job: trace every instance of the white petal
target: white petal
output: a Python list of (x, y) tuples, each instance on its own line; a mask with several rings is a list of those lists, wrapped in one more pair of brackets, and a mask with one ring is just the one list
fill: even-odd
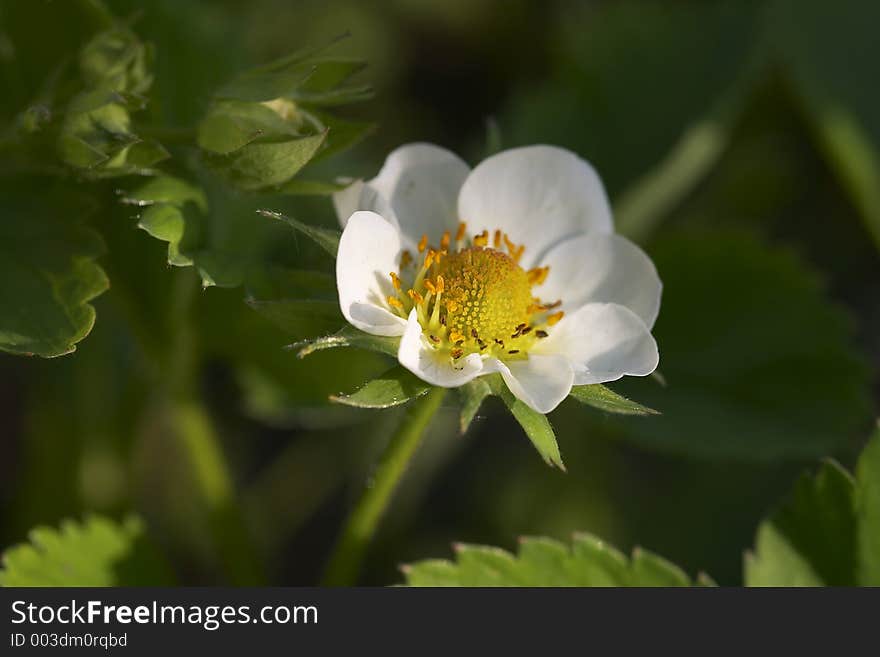
[(662, 287), (656, 268), (650, 258), (637, 246), (625, 238), (615, 234), (603, 234), (592, 232), (568, 239), (552, 248), (541, 263), (550, 267), (548, 278), (536, 291), (544, 301), (562, 300), (564, 310), (573, 311), (586, 303), (595, 302), (615, 303), (627, 307), (640, 317), (649, 329), (653, 326), (659, 310)]
[(566, 238), (587, 231), (613, 232), (613, 226), (609, 203), (602, 183), (591, 165), (569, 151), (557, 147), (538, 145), (505, 151), (487, 159), (475, 168), (462, 187), (458, 203), (459, 217), (467, 223), (473, 235), (487, 229), (491, 233), (497, 228), (507, 233), (514, 242), (526, 245), (523, 263), (528, 266), (537, 262), (549, 247)]
[(348, 186), (332, 195), (333, 204), (341, 227), (345, 228), (349, 219), (354, 212), (361, 210), (368, 210), (375, 211), (374, 208), (359, 207), (361, 194), (365, 183), (360, 178), (351, 182)]
[(336, 270), (337, 286), (342, 313), (351, 324), (362, 330), (375, 335), (396, 336), (403, 334), (406, 321), (388, 310), (386, 296), (396, 294), (388, 274), (397, 270), (401, 244), (397, 229), (379, 215), (371, 212), (359, 211), (351, 216), (342, 234), (337, 255)]
[(406, 242), (416, 245), (423, 234), (427, 234), (432, 243), (437, 243), (444, 230), (455, 231), (458, 223), (457, 202), (459, 191), (470, 170), (467, 164), (452, 152), (437, 146), (425, 143), (414, 143), (399, 147), (389, 155), (376, 178), (364, 184), (358, 199), (358, 209), (376, 211), (392, 221), (389, 211), (394, 215), (393, 221), (399, 225)]
[(448, 388), (462, 386), (483, 372), (483, 361), (481, 356), (475, 353), (461, 358), (453, 365), (448, 356), (439, 357), (424, 335), (417, 318), (417, 314), (414, 309), (409, 316), (404, 334), (399, 345), (398, 360), (406, 368), (423, 380), (433, 385)]
[(629, 309), (616, 304), (604, 303), (589, 303), (572, 313), (568, 314), (555, 326), (550, 329), (550, 336), (538, 342), (534, 351), (544, 354), (559, 354), (565, 356), (571, 364), (574, 374), (574, 385), (600, 383), (617, 380), (625, 375), (646, 376), (655, 370), (660, 359), (656, 343), (643, 321)]
[(507, 386), (514, 395), (538, 413), (547, 413), (555, 409), (558, 404), (567, 397), (573, 384), (573, 370), (567, 359), (560, 355), (548, 355), (530, 354), (527, 360), (495, 361), (490, 367), (500, 372)]

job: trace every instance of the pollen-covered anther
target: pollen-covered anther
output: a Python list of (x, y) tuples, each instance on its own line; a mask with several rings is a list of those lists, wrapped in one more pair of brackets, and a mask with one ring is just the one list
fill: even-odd
[(423, 253), (426, 249), (428, 245), (428, 238), (427, 234), (423, 234), (418, 244), (418, 249), (419, 253)]
[(546, 322), (550, 327), (556, 324), (562, 319), (564, 315), (564, 311), (559, 311), (552, 314), (547, 317)]
[(540, 285), (544, 283), (549, 273), (549, 266), (544, 266), (531, 269), (527, 272), (531, 285)]
[(473, 238), (473, 242), (474, 246), (481, 248), (487, 246), (489, 239), (489, 235), (488, 230), (484, 230), (483, 232)]
[(458, 226), (455, 239), (457, 243), (461, 242), (464, 238), (466, 231), (467, 226), (466, 222), (460, 222)]
[(414, 303), (418, 305), (422, 304), (424, 301), (424, 297), (418, 292), (410, 288), (407, 293)]
[(450, 231), (446, 231), (442, 234), (440, 245), (442, 250), (448, 250), (450, 244), (451, 238)]
[(395, 272), (390, 272), (390, 276), (393, 285), (396, 290), (401, 291), (402, 287), (401, 281), (399, 275)]
[(398, 309), (403, 310), (404, 307), (402, 302), (398, 298), (394, 296), (386, 296), (386, 300), (391, 307)]

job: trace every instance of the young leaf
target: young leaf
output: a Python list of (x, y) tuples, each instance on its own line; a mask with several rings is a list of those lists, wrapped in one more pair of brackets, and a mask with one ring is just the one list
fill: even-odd
[(554, 432), (546, 416), (533, 410), (510, 392), (499, 375), (484, 377), (496, 396), (500, 397), (525, 432), (531, 442), (548, 465), (556, 466), (565, 471)]
[(602, 586), (681, 586), (708, 585), (712, 580), (701, 575), (695, 583), (677, 566), (650, 552), (637, 548), (630, 559), (592, 535), (582, 533), (574, 535), (571, 546), (549, 538), (524, 538), (520, 540), (518, 554), (514, 555), (495, 547), (456, 544), (456, 561), (429, 560), (407, 565), (402, 568), (409, 586), (490, 586), (494, 587), (517, 586)]
[(659, 415), (658, 411), (651, 409), (618, 394), (602, 384), (573, 386), (570, 396), (580, 402), (610, 413), (629, 415)]
[(381, 409), (401, 405), (425, 394), (429, 391), (430, 385), (424, 382), (403, 367), (398, 365), (383, 374), (379, 377), (366, 383), (362, 387), (350, 394), (342, 394), (331, 396), (331, 401), (360, 408)]
[(349, 326), (345, 326), (337, 333), (319, 338), (299, 341), (288, 346), (289, 349), (296, 350), (298, 358), (304, 358), (316, 352), (328, 349), (353, 347), (385, 354), (396, 357), (399, 343), (399, 338), (383, 336), (377, 336), (369, 334)]
[(58, 530), (39, 526), (30, 532), (30, 542), (12, 547), (4, 551), (0, 581), (0, 586), (158, 586), (170, 584), (170, 576), (163, 561), (145, 540), (143, 522), (132, 516), (119, 523), (97, 516), (89, 516), (81, 523), (69, 520), (62, 523)]
[(339, 231), (323, 228), (311, 226), (294, 218), (290, 217), (278, 212), (262, 209), (257, 212), (265, 217), (280, 220), (311, 239), (328, 253), (335, 258), (337, 253), (340, 236)]
[(759, 527), (753, 554), (746, 555), (744, 579), (748, 586), (813, 586), (834, 585), (845, 586), (855, 584), (855, 529), (854, 486), (851, 477), (837, 464), (829, 461), (823, 464), (815, 476), (805, 475), (800, 478), (790, 498)]

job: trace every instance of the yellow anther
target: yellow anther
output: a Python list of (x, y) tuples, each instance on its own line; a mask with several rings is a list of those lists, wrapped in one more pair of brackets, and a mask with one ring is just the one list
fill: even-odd
[(546, 321), (549, 326), (552, 326), (558, 323), (562, 319), (564, 315), (564, 311), (559, 311), (548, 316)]
[(457, 229), (456, 238), (456, 242), (461, 242), (465, 235), (467, 225), (466, 222), (460, 222)]
[(422, 304), (424, 300), (423, 296), (418, 292), (410, 288), (407, 293), (412, 300), (416, 304)]
[(455, 330), (451, 330), (449, 336), (451, 341), (454, 343), (464, 340), (464, 336), (459, 332)]
[(437, 254), (437, 252), (432, 249), (428, 249), (427, 253), (426, 253), (423, 265), (424, 269), (427, 269), (431, 267), (435, 261)]
[(390, 277), (395, 288), (399, 291), (401, 290), (401, 281), (397, 273), (393, 272), (390, 272)]
[(386, 299), (389, 305), (395, 308), (403, 309), (403, 304), (397, 297), (391, 296), (387, 296)]
[(424, 284), (432, 294), (436, 294), (437, 293), (437, 289), (432, 281), (428, 279), (425, 279)]
[(495, 249), (500, 249), (502, 242), (502, 232), (500, 229), (496, 229), (494, 233), (493, 245)]
[(443, 251), (449, 248), (451, 237), (449, 231), (445, 231), (442, 236), (440, 244)]
[(532, 268), (527, 272), (529, 281), (532, 285), (539, 285), (543, 283), (546, 279), (549, 272), (549, 267), (545, 267)]
[(400, 262), (400, 268), (404, 268), (410, 264), (413, 260), (412, 255), (408, 250), (404, 250), (401, 255)]
[(487, 230), (484, 230), (483, 232), (473, 238), (473, 242), (474, 246), (479, 247), (485, 247), (488, 243), (489, 238), (489, 234)]
[(428, 243), (428, 238), (427, 234), (423, 234), (418, 244), (418, 249), (419, 253), (423, 253), (427, 247)]
[(444, 291), (445, 287), (445, 283), (444, 279), (442, 275), (438, 275), (436, 281), (436, 288), (437, 292), (441, 293)]

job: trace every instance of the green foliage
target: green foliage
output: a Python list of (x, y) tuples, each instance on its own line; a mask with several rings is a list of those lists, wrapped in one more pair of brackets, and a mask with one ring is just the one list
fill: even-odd
[(805, 474), (797, 483), (790, 497), (758, 529), (754, 552), (746, 555), (744, 583), (751, 586), (828, 586), (879, 585), (877, 547), (880, 543), (880, 508), (878, 504), (877, 483), (880, 479), (880, 431), (871, 440), (859, 459), (855, 480), (835, 462), (825, 462), (814, 476)]
[(296, 349), (298, 357), (303, 358), (316, 352), (328, 349), (344, 348), (351, 347), (369, 350), (396, 357), (399, 338), (371, 335), (347, 325), (335, 334), (317, 338), (299, 341), (291, 345), (291, 349)]
[(306, 236), (312, 240), (330, 255), (335, 258), (337, 253), (341, 233), (337, 230), (311, 226), (292, 217), (287, 216), (281, 213), (267, 210), (259, 210), (258, 213), (265, 217), (279, 220), (285, 223), (291, 227), (296, 231)]
[(350, 394), (341, 394), (332, 396), (331, 400), (338, 403), (359, 408), (382, 409), (402, 405), (425, 394), (430, 390), (431, 386), (420, 379), (401, 366), (397, 365), (379, 377), (368, 382)]
[(478, 412), (483, 402), (488, 396), (492, 395), (492, 387), (486, 382), (484, 378), (480, 377), (471, 381), (459, 388), (459, 394), (461, 399), (462, 405), (459, 424), (461, 433), (465, 433)]
[(134, 517), (128, 517), (121, 524), (99, 516), (89, 516), (82, 523), (70, 520), (63, 522), (58, 530), (39, 526), (30, 532), (30, 542), (12, 547), (4, 552), (0, 574), (0, 586), (122, 586), (169, 585), (170, 577), (167, 568), (158, 555), (145, 541), (143, 522)]
[[(334, 154), (357, 143), (374, 128), (371, 124), (340, 119), (318, 108), (354, 103), (370, 97), (372, 89), (365, 85), (346, 85), (347, 81), (364, 67), (364, 61), (347, 58), (331, 58), (320, 56), (325, 47), (304, 49), (275, 61), (243, 73), (219, 89), (207, 114), (199, 125), (197, 141), (205, 153), (207, 163), (213, 171), (238, 188), (251, 191), (273, 189), (290, 195), (304, 192), (292, 179), (309, 163)], [(316, 193), (322, 183), (313, 183), (304, 193)]]
[[(94, 325), (96, 314), (89, 302), (108, 288), (107, 276), (94, 260), (104, 252), (104, 244), (95, 232), (58, 215), (53, 196), (41, 187), (50, 183), (42, 182), (33, 186), (19, 184), (18, 188), (7, 187), (7, 203), (0, 210), (0, 350), (17, 354), (53, 357), (72, 352)], [(64, 196), (73, 208), (77, 206), (69, 196)]]
[[(580, 533), (573, 536), (571, 547), (552, 539), (527, 537), (520, 539), (518, 555), (513, 555), (499, 548), (460, 544), (455, 544), (456, 558), (454, 562), (442, 560), (427, 560), (404, 566), (403, 570), (408, 586), (463, 586), (467, 587), (544, 586), (564, 587), (569, 586), (601, 587), (618, 586), (651, 587), (656, 586), (669, 587), (690, 586), (696, 584), (684, 571), (661, 557), (637, 547), (629, 558), (591, 534)], [(704, 575), (699, 575), (696, 585), (712, 585), (711, 580)]]
[(659, 412), (624, 397), (601, 384), (573, 386), (570, 396), (580, 402), (606, 412), (625, 415), (659, 415)]
[(867, 373), (862, 355), (853, 347), (851, 322), (841, 309), (826, 300), (818, 276), (792, 253), (768, 247), (744, 232), (682, 232), (657, 242), (651, 252), (664, 283), (663, 308), (654, 331), (662, 350), (662, 366), (668, 387), (630, 380), (621, 381), (620, 390), (633, 393), (664, 413), (648, 422), (625, 421), (626, 437), (648, 447), (702, 457), (753, 460), (808, 458), (826, 455), (850, 441), (870, 419)]

